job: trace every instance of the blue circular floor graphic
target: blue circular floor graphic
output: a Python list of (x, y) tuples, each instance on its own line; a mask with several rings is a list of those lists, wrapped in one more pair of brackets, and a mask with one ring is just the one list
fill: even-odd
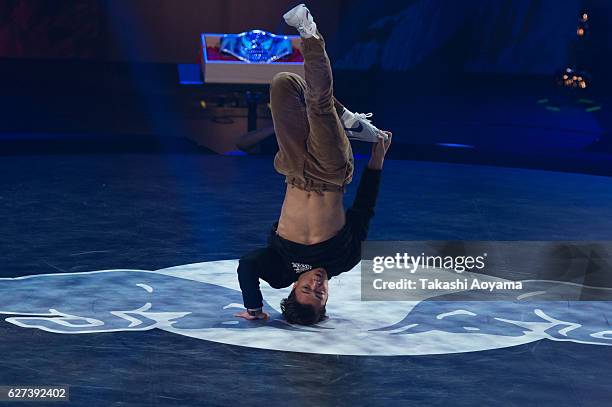
[[(138, 270), (109, 270), (74, 273), (37, 275), (0, 279), (0, 314), (4, 314), (6, 321), (17, 326), (64, 334), (78, 334), (159, 329), (176, 334), (214, 342), (279, 351), (306, 352), (313, 349), (325, 354), (385, 356), (441, 354), (480, 351), (514, 346), (545, 339), (597, 345), (612, 345), (612, 302), (600, 301), (435, 301), (430, 298), (419, 302), (396, 301), (361, 301), (359, 265), (330, 281), (330, 298), (327, 308), (330, 318), (316, 326), (306, 327), (286, 324), (279, 312), (279, 303), (291, 289), (276, 290), (262, 283), (265, 306), (271, 317), (268, 321), (246, 321), (232, 316), (243, 306), (236, 276), (237, 259), (184, 265), (154, 271)], [(548, 284), (558, 286), (556, 282), (538, 281), (537, 292), (545, 292)]]

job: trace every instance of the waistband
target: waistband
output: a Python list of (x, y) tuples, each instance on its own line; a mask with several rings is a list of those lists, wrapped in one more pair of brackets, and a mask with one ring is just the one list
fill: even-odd
[(284, 238), (277, 233), (278, 221), (273, 223), (268, 239), (268, 243), (287, 249), (300, 250), (318, 250), (322, 249), (325, 250), (331, 246), (335, 246), (339, 242), (347, 239), (348, 235), (348, 224), (346, 224), (333, 236), (326, 240), (316, 243), (308, 245), (292, 241)]
[(316, 182), (310, 179), (302, 179), (295, 177), (286, 177), (285, 182), (286, 183), (302, 190), (306, 191), (310, 191), (318, 193), (329, 192), (346, 192), (346, 185), (341, 186), (322, 182)]

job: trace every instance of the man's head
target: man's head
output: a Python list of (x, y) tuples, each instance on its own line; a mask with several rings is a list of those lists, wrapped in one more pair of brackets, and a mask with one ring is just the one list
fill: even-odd
[(328, 299), (328, 279), (327, 272), (322, 268), (317, 268), (301, 274), (297, 282), (294, 283), (292, 291), (288, 298), (281, 300), (281, 308), (284, 318), (290, 323), (305, 325), (311, 325), (321, 321), (325, 318), (326, 311), (325, 307)]

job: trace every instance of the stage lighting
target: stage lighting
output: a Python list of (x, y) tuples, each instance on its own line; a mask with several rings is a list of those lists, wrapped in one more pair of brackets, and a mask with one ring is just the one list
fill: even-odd
[(587, 22), (589, 17), (587, 12), (583, 12), (581, 15), (580, 20), (582, 22)]
[(588, 22), (589, 18), (589, 14), (585, 11), (584, 10), (579, 14), (578, 19), (578, 25), (576, 31), (577, 36), (583, 38), (587, 36), (588, 36), (590, 29), (589, 31), (589, 26)]

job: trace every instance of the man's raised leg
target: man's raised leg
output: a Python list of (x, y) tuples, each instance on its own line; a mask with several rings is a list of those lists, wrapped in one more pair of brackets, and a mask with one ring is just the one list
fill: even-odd
[(304, 176), (314, 184), (330, 185), (340, 190), (351, 181), (354, 166), (352, 152), (348, 138), (369, 142), (378, 142), (379, 138), (388, 137), (373, 125), (368, 119), (372, 114), (359, 114), (348, 111), (336, 101), (333, 95), (333, 79), (330, 61), (325, 49), (325, 43), (309, 10), (302, 4), (292, 9), (284, 15), (285, 21), (299, 31), (302, 38), (302, 51), (304, 58), (304, 65), (306, 86), (305, 93), (306, 108), (310, 131), (306, 142), (308, 155), (304, 163)]
[(332, 71), (328, 55), (325, 50), (325, 42), (307, 8), (302, 4), (287, 12), (284, 16), (286, 22), (297, 29), (302, 37), (302, 53), (304, 57), (304, 65), (306, 86), (305, 93), (306, 108), (310, 130), (306, 143), (308, 155), (305, 161), (304, 172), (306, 178), (317, 184), (330, 185), (336, 189), (343, 189), (345, 185), (351, 181), (353, 169), (353, 159), (351, 147), (336, 107), (333, 95), (333, 82)]
[(274, 166), (276, 171), (286, 176), (286, 182), (300, 186), (305, 182), (303, 176), (304, 162), (306, 155), (306, 143), (310, 130), (306, 109), (305, 97), (306, 83), (299, 75), (287, 72), (281, 72), (272, 79), (270, 86), (270, 103), (274, 127), (279, 149), (274, 160)]

